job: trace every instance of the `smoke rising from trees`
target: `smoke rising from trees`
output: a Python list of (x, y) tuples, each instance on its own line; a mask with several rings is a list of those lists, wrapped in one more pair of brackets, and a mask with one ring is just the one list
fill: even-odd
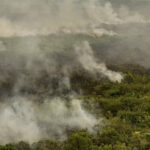
[[(0, 129), (0, 143), (15, 142), (22, 140), (33, 142), (45, 138), (57, 138), (64, 139), (67, 135), (67, 130), (74, 128), (85, 129), (93, 133), (96, 126), (102, 123), (84, 107), (81, 100), (79, 100), (80, 94), (75, 92), (72, 88), (71, 81), (71, 76), (76, 69), (81, 70), (86, 72), (95, 78), (106, 78), (113, 82), (120, 82), (123, 78), (123, 74), (108, 69), (106, 62), (114, 64), (114, 62), (135, 62), (145, 66), (149, 64), (148, 60), (149, 52), (149, 40), (145, 41), (145, 36), (148, 36), (149, 20), (142, 9), (132, 9), (125, 4), (120, 7), (115, 3), (110, 1), (96, 0), (36, 0), (28, 1), (12, 0), (0, 0), (0, 64), (0, 86), (1, 90), (0, 101)], [(136, 52), (136, 57), (132, 57)], [(144, 51), (140, 54), (143, 47)], [(139, 31), (138, 35), (136, 31)]]

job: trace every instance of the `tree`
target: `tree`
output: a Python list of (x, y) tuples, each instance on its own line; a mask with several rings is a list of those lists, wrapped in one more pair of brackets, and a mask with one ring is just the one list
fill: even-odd
[(94, 149), (92, 148), (93, 146), (92, 141), (89, 135), (85, 132), (81, 132), (73, 134), (71, 137), (70, 136), (67, 143), (64, 148), (64, 150), (90, 150)]

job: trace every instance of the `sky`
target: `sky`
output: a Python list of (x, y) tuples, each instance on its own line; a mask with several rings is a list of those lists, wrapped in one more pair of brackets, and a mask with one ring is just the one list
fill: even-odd
[(24, 1), (16, 0), (0, 0), (0, 36), (8, 37), (18, 35), (16, 36), (21, 36), (41, 34), (48, 34), (57, 32), (62, 29), (66, 29), (66, 32), (71, 30), (75, 32), (87, 32), (87, 30), (92, 30), (96, 27), (103, 23), (111, 24), (115, 24), (135, 22), (146, 22), (150, 19), (148, 14), (150, 5), (150, 1), (146, 0), (116, 0), (57, 0), (28, 0)]

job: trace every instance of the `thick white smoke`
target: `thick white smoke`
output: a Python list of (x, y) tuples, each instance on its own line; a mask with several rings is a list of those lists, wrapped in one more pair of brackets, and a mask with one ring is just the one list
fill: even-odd
[[(82, 102), (75, 98), (70, 98), (70, 94), (74, 93), (70, 81), (72, 69), (76, 65), (85, 70), (94, 75), (94, 74), (98, 73), (103, 76), (108, 78), (112, 81), (120, 82), (122, 79), (122, 74), (108, 70), (104, 64), (99, 64), (94, 56), (93, 51), (88, 42), (84, 41), (75, 45), (74, 48), (72, 45), (72, 53), (69, 55), (63, 51), (51, 50), (50, 49), (49, 53), (41, 51), (38, 44), (39, 40), (35, 38), (32, 46), (31, 51), (21, 51), (18, 49), (14, 51), (14, 55), (6, 55), (6, 63), (4, 68), (2, 65), (2, 73), (0, 76), (0, 81), (5, 83), (12, 84), (12, 98), (7, 95), (7, 90), (5, 95), (2, 99), (0, 105), (0, 128), (4, 130), (0, 130), (0, 143), (16, 142), (22, 140), (30, 142), (34, 142), (44, 138), (57, 138), (61, 139), (65, 138), (67, 134), (67, 130), (74, 128), (81, 129), (86, 129), (90, 132), (94, 132), (94, 127), (100, 123), (95, 117), (82, 107)], [(27, 41), (22, 42), (24, 43), (19, 42), (19, 48), (23, 46), (28, 45)], [(71, 91), (66, 95), (68, 97), (63, 99), (63, 92), (67, 90)], [(22, 93), (23, 89), (27, 93)], [(5, 51), (9, 53), (9, 49)], [(5, 59), (0, 61), (3, 63)], [(46, 73), (43, 77), (43, 72)], [(61, 58), (64, 56), (65, 60)]]
[(59, 98), (55, 98), (46, 100), (40, 105), (34, 102), (30, 99), (20, 96), (22, 97), (15, 97), (9, 100), (11, 101), (7, 103), (1, 103), (0, 108), (0, 129), (1, 127), (0, 134), (0, 143), (2, 144), (10, 142), (16, 142), (22, 140), (32, 143), (45, 138), (56, 138), (61, 139), (66, 137), (66, 131), (69, 129), (73, 128), (88, 129), (88, 131), (93, 132), (95, 127), (98, 123), (97, 119), (86, 111), (82, 106), (80, 100), (74, 99), (73, 99), (69, 102)]
[(108, 77), (111, 81), (115, 82), (115, 81), (119, 82), (123, 79), (123, 75), (122, 77), (121, 73), (115, 72), (108, 69), (107, 68), (105, 64), (103, 63), (99, 63), (97, 62), (95, 57), (94, 56), (93, 51), (88, 42), (86, 41), (85, 41), (79, 45), (76, 45), (75, 48), (76, 52), (78, 56), (79, 61), (83, 67), (85, 69), (89, 71), (94, 74), (97, 73), (99, 73), (104, 76)]
[[(104, 34), (113, 36), (118, 34), (115, 29), (118, 25), (124, 25), (130, 23), (141, 23), (143, 24), (147, 22), (142, 15), (129, 9), (128, 7), (122, 6), (117, 11), (110, 2), (102, 0), (31, 0), (22, 1), (18, 0), (0, 0), (0, 36), (5, 37), (12, 37), (10, 38), (2, 38), (0, 41), (0, 82), (9, 87), (7, 92), (1, 85), (3, 92), (0, 101), (0, 143), (16, 142), (22, 140), (33, 142), (45, 138), (62, 138), (66, 137), (68, 129), (76, 128), (83, 129), (88, 129), (88, 131), (93, 132), (95, 126), (100, 123), (95, 117), (82, 107), (82, 102), (76, 98), (72, 98), (68, 100), (69, 94), (74, 92), (71, 86), (70, 79), (71, 74), (76, 66), (86, 71), (94, 76), (96, 74), (103, 76), (114, 82), (121, 82), (123, 76), (121, 73), (109, 70), (105, 64), (100, 62), (95, 56), (93, 50), (88, 41), (78, 39), (77, 42), (72, 37), (76, 34), (89, 35), (96, 37), (100, 37)], [(26, 36), (35, 35), (34, 37), (27, 37), (21, 38), (12, 36)], [(46, 36), (42, 38), (38, 34), (46, 35), (51, 34), (52, 36)], [(111, 50), (109, 57), (114, 55)], [(119, 48), (122, 46), (118, 45), (113, 48)], [(69, 34), (69, 38), (63, 38)], [(66, 95), (63, 92), (67, 90)], [(44, 45), (42, 42), (46, 41)], [(129, 30), (127, 34), (131, 31)]]

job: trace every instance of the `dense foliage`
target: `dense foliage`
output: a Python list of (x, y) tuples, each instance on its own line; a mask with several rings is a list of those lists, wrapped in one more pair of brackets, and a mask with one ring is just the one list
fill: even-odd
[(0, 146), (0, 150), (149, 150), (150, 148), (150, 76), (148, 71), (137, 66), (132, 68), (127, 66), (117, 67), (116, 71), (117, 70), (124, 72), (124, 80), (120, 83), (114, 83), (107, 80), (94, 80), (91, 76), (86, 77), (84, 73), (75, 73), (72, 78), (72, 88), (77, 91), (79, 87), (84, 91), (81, 100), (84, 100), (85, 105), (90, 111), (95, 113), (98, 118), (102, 118), (100, 117), (103, 116), (102, 126), (99, 127), (96, 134), (92, 134), (85, 131), (74, 131), (70, 133), (65, 141), (61, 141), (43, 140), (38, 142), (31, 145), (24, 142), (20, 142), (16, 144), (9, 144), (2, 146)]

